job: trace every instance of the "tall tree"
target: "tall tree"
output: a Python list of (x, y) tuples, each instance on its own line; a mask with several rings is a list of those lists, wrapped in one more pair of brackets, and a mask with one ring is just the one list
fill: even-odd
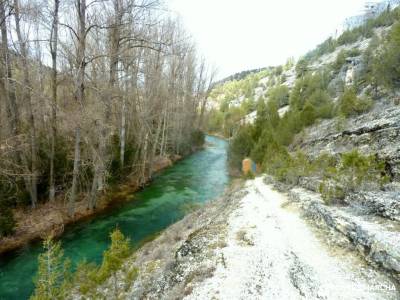
[(28, 184), (29, 191), (31, 199), (32, 207), (35, 207), (37, 203), (37, 188), (38, 168), (37, 147), (36, 143), (37, 143), (35, 119), (33, 107), (31, 94), (32, 88), (29, 71), (30, 67), (28, 63), (28, 52), (26, 38), (22, 35), (20, 22), (21, 20), (20, 5), (19, 0), (14, 0), (14, 9), (15, 27), (18, 40), (20, 54), (21, 58), (23, 75), (23, 84), (22, 88), (23, 92), (23, 102), (27, 105), (29, 118), (30, 148), (30, 169), (31, 175)]
[[(78, 27), (76, 35), (77, 44), (76, 55), (76, 61), (77, 75), (75, 81), (75, 97), (78, 106), (83, 107), (85, 98), (85, 77), (86, 59), (85, 55), (86, 49), (86, 39), (87, 35), (86, 22), (86, 0), (76, 0), (76, 8), (78, 19)], [(69, 214), (73, 217), (75, 210), (75, 203), (77, 195), (77, 189), (81, 155), (81, 127), (80, 120), (78, 120), (75, 129), (74, 163), (73, 170), (73, 175), (71, 191), (69, 201)]]
[(59, 17), (59, 12), (60, 0), (54, 0), (53, 4), (54, 8), (52, 18), (53, 18), (52, 23), (50, 38), (50, 52), (52, 60), (51, 83), (51, 100), (52, 98), (51, 107), (51, 141), (50, 158), (49, 191), (49, 197), (50, 201), (55, 201), (55, 153), (56, 149), (57, 129), (57, 77), (58, 73), (57, 68), (57, 59), (58, 39)]

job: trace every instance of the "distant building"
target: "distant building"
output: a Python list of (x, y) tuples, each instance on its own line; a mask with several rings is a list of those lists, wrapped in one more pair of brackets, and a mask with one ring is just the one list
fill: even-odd
[(344, 30), (348, 30), (362, 25), (368, 19), (377, 17), (379, 14), (388, 9), (390, 10), (395, 8), (400, 5), (400, 0), (385, 0), (380, 2), (376, 2), (370, 1), (365, 4), (364, 10), (361, 14), (347, 18), (344, 22), (343, 26), (336, 31), (335, 37), (339, 36)]

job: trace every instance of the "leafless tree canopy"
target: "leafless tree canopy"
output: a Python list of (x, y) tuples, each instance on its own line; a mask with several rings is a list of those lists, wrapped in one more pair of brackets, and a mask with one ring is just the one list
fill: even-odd
[(62, 196), (69, 208), (70, 214), (74, 214), (74, 205), (80, 195), (85, 195), (89, 208), (94, 209), (99, 194), (116, 181), (132, 175), (142, 185), (152, 174), (152, 166), (157, 157), (189, 153), (196, 141), (196, 134), (202, 126), (207, 91), (211, 83), (211, 76), (204, 61), (198, 58), (193, 44), (178, 22), (158, 0), (1, 0), (0, 5), (1, 38), (0, 63), (0, 200), (12, 206), (24, 199), (34, 207), (40, 201), (53, 201)]

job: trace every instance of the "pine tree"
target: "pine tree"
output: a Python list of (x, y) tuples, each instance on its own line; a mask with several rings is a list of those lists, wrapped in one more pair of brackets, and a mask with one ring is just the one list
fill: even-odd
[(69, 274), (69, 261), (64, 259), (64, 254), (59, 242), (54, 242), (50, 236), (44, 241), (43, 245), (45, 252), (39, 255), (39, 261), (38, 272), (35, 279), (35, 290), (34, 294), (31, 298), (31, 300), (45, 300), (64, 299), (66, 295), (66, 290)]
[(111, 245), (109, 249), (104, 252), (103, 257), (103, 261), (98, 273), (99, 275), (98, 280), (100, 283), (104, 281), (111, 276), (113, 281), (113, 287), (114, 291), (115, 299), (119, 299), (119, 291), (117, 273), (122, 267), (126, 259), (131, 255), (130, 240), (124, 236), (120, 230), (118, 228), (112, 232), (111, 237)]
[(383, 46), (383, 50), (376, 55), (373, 64), (373, 70), (374, 76), (378, 83), (379, 84), (384, 86), (389, 89), (398, 87), (400, 84), (399, 76), (400, 72), (400, 31), (400, 23), (393, 26), (387, 40)]

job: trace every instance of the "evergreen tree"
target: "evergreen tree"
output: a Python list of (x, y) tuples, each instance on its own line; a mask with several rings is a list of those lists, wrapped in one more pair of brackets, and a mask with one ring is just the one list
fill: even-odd
[(348, 117), (366, 112), (371, 109), (373, 103), (371, 99), (365, 97), (360, 99), (358, 98), (355, 90), (353, 89), (346, 89), (341, 97), (340, 96), (339, 103), (339, 109), (340, 113), (346, 117)]
[(315, 121), (317, 117), (316, 111), (314, 107), (310, 102), (306, 102), (306, 103), (302, 112), (301, 113), (301, 124), (305, 126), (309, 126), (313, 124)]
[(296, 65), (295, 71), (296, 69), (296, 74), (297, 78), (301, 78), (302, 77), (307, 73), (308, 69), (308, 62), (305, 58), (301, 58)]
[[(126, 259), (131, 255), (130, 240), (124, 236), (120, 230), (118, 228), (112, 232), (111, 237), (111, 244), (109, 249), (104, 252), (103, 257), (103, 261), (101, 266), (98, 272), (98, 279), (99, 283), (103, 282), (111, 276), (113, 281), (113, 286), (115, 299), (119, 299), (119, 287), (118, 282), (117, 273), (122, 267)], [(127, 276), (130, 277), (135, 277), (130, 275), (132, 272), (136, 274), (136, 269), (132, 269)]]
[(288, 87), (284, 85), (281, 85), (274, 88), (269, 91), (269, 97), (270, 101), (274, 101), (278, 106), (278, 107), (282, 107), (288, 105), (289, 103), (289, 89)]
[(400, 23), (396, 23), (391, 31), (385, 44), (382, 52), (375, 56), (375, 62), (373, 63), (374, 71), (374, 76), (378, 83), (388, 88), (391, 88), (400, 86)]
[(253, 130), (249, 125), (244, 127), (240, 128), (238, 132), (231, 141), (229, 146), (228, 155), (229, 164), (233, 167), (240, 169), (241, 165), (241, 160), (249, 156), (254, 144), (253, 137)]
[(69, 261), (64, 259), (64, 254), (59, 242), (55, 242), (49, 237), (44, 241), (43, 246), (45, 251), (39, 255), (39, 261), (38, 272), (35, 279), (35, 290), (31, 300), (44, 300), (65, 299), (66, 295), (66, 289), (69, 279)]

